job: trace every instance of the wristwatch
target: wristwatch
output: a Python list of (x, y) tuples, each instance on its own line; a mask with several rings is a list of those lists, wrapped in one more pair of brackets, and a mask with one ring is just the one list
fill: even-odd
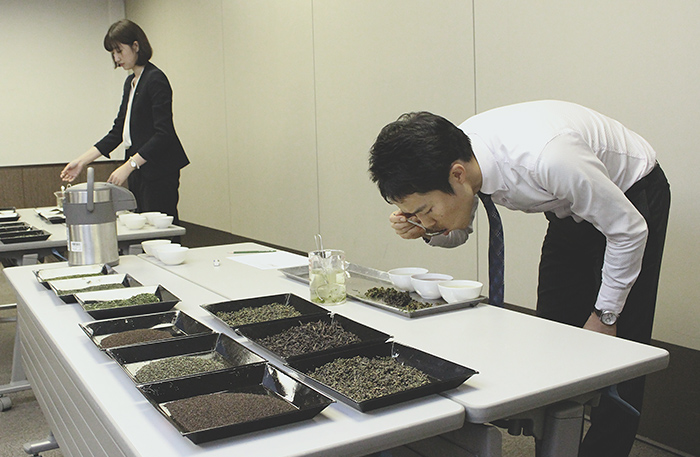
[(619, 316), (618, 314), (608, 310), (600, 310), (594, 307), (594, 311), (604, 325), (610, 326), (614, 325), (617, 321)]
[(129, 160), (131, 161), (129, 162), (133, 170), (134, 169), (140, 169), (140, 167), (133, 158)]

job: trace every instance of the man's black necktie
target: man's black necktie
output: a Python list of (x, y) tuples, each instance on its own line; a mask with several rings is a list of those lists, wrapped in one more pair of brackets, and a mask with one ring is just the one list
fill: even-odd
[(496, 306), (503, 306), (504, 302), (504, 235), (500, 216), (490, 195), (479, 192), (478, 195), (482, 202), (487, 213), (489, 222), (489, 247), (488, 251), (489, 259), (489, 303)]

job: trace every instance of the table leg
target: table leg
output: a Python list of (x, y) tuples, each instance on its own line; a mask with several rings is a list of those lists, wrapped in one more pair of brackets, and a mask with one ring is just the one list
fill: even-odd
[(547, 409), (542, 439), (539, 442), (537, 448), (537, 457), (574, 456), (578, 454), (582, 431), (583, 423), (584, 405), (579, 403), (571, 402), (561, 402)]
[[(2, 396), (6, 394), (26, 390), (31, 388), (21, 363), (21, 356), (20, 352), (21, 348), (21, 344), (18, 327), (15, 336), (15, 342), (13, 352), (13, 360), (11, 378), (10, 384), (0, 386), (0, 398), (2, 398), (0, 405), (2, 408), (0, 412), (11, 408), (11, 400)], [(16, 326), (20, 325), (18, 320)]]

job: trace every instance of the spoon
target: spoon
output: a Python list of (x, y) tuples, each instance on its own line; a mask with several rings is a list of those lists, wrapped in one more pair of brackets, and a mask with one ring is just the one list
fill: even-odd
[(410, 219), (406, 219), (407, 221), (408, 222), (416, 226), (421, 228), (425, 231), (425, 235), (429, 237), (435, 236), (443, 234), (446, 230), (447, 229), (445, 229), (438, 231), (430, 231), (424, 226), (420, 223), (414, 221)]

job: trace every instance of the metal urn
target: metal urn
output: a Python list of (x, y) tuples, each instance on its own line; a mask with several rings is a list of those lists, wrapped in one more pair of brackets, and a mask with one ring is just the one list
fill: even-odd
[(112, 184), (100, 182), (94, 182), (94, 169), (90, 166), (87, 170), (87, 182), (70, 187), (64, 191), (63, 211), (66, 218), (68, 261), (69, 265), (105, 264), (114, 265), (119, 264), (119, 255), (117, 238), (116, 211), (136, 209), (136, 202), (133, 194), (125, 188)]

